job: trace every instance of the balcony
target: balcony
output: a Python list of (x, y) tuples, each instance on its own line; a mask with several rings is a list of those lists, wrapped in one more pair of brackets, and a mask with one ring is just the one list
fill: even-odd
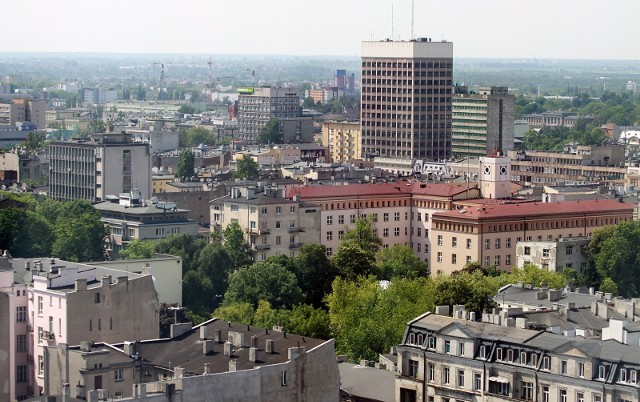
[(305, 231), (303, 229), (297, 226), (293, 226), (295, 227), (289, 227), (288, 229), (289, 233), (301, 232)]
[(55, 334), (52, 332), (46, 331), (42, 331), (41, 340), (43, 340), (47, 341), (52, 340), (55, 338)]
[(270, 250), (270, 245), (268, 244), (252, 244), (251, 246), (251, 250), (254, 251)]
[(259, 228), (258, 235), (267, 235), (271, 233), (270, 230), (271, 229), (265, 228), (261, 228), (260, 230)]
[(300, 248), (303, 244), (304, 243), (290, 243), (289, 245), (289, 249), (296, 249)]

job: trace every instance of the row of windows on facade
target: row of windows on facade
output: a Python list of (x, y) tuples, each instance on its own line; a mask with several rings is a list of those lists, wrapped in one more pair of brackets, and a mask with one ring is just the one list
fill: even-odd
[[(237, 204), (231, 204), (229, 209), (233, 212), (237, 212), (240, 210), (240, 206)], [(269, 212), (269, 208), (267, 207), (261, 207), (260, 210), (260, 214), (268, 214)], [(253, 206), (252, 206), (250, 208), (249, 206), (249, 211), (252, 215), (253, 214), (257, 213), (257, 207)], [(277, 214), (281, 214), (282, 212), (282, 207), (280, 206), (276, 206), (275, 209), (275, 213)], [(296, 207), (295, 205), (291, 205), (290, 207), (289, 205), (289, 212), (291, 213), (295, 213), (296, 211)]]

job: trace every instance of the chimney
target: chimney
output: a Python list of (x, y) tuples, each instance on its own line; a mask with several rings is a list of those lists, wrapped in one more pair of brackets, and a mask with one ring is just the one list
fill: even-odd
[(175, 338), (180, 336), (186, 333), (191, 330), (193, 324), (189, 323), (179, 323), (177, 324), (171, 324), (170, 329), (170, 336), (171, 338)]
[(213, 336), (214, 341), (218, 343), (223, 343), (221, 329), (214, 329)]
[(207, 327), (206, 325), (202, 325), (199, 329), (200, 336), (200, 340), (204, 340), (208, 339), (207, 335), (208, 335)]
[(448, 316), (449, 316), (449, 306), (436, 306), (436, 308), (435, 312), (437, 315)]
[(184, 368), (176, 366), (174, 369), (174, 379), (177, 379), (184, 378)]
[(214, 341), (210, 340), (204, 340), (202, 344), (203, 348), (203, 355), (208, 355), (214, 353)]
[(231, 359), (229, 362), (229, 372), (236, 372), (237, 370), (237, 359)]
[(512, 318), (514, 317), (509, 317), (504, 320), (504, 326), (511, 327), (515, 327), (516, 325), (516, 319)]
[(225, 356), (232, 356), (232, 346), (231, 342), (227, 341), (226, 343), (225, 341), (223, 348), (223, 352)]
[(267, 339), (266, 342), (265, 350), (267, 354), (271, 354), (275, 353), (275, 349), (274, 347), (275, 345), (274, 340), (270, 339)]
[(81, 291), (86, 291), (87, 289), (87, 279), (82, 278), (81, 280), (80, 278), (75, 280), (75, 290), (76, 292)]
[(292, 360), (296, 358), (305, 353), (306, 349), (304, 346), (299, 346), (297, 347), (292, 347), (288, 349), (288, 360)]
[(149, 275), (150, 262), (146, 262), (143, 267), (142, 270), (142, 275)]
[(121, 277), (117, 277), (117, 283), (119, 284), (128, 283), (128, 276), (119, 276)]
[(111, 276), (109, 275), (103, 275), (102, 280), (101, 278), (101, 283), (102, 287), (109, 287), (111, 284)]
[(253, 362), (254, 363), (259, 362), (259, 355), (258, 348), (256, 347), (250, 347), (249, 352), (249, 361)]
[(472, 321), (476, 321), (476, 312), (470, 312), (469, 315), (469, 320)]
[(204, 367), (203, 374), (206, 375), (211, 373), (210, 368), (210, 363), (204, 363)]
[(256, 348), (258, 347), (258, 337), (254, 335), (252, 336), (251, 337), (251, 342), (250, 346)]
[(135, 353), (136, 346), (135, 342), (124, 341), (123, 350), (126, 355), (129, 356), (134, 356), (136, 352)]
[(516, 318), (516, 327), (523, 329), (527, 329), (528, 327), (528, 320), (525, 318)]
[(80, 346), (81, 351), (87, 352), (91, 352), (91, 342), (89, 341), (81, 341)]

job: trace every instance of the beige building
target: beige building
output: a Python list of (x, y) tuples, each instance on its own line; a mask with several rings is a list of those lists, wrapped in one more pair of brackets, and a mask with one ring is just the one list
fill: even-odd
[(554, 272), (561, 272), (565, 269), (572, 269), (580, 273), (585, 269), (588, 261), (588, 257), (585, 248), (589, 243), (591, 239), (583, 237), (574, 237), (570, 238), (560, 238), (544, 241), (521, 241), (516, 243), (516, 267), (522, 267), (526, 264), (534, 264), (546, 270)]
[(399, 374), (396, 380), (396, 402), (417, 402), (481, 401), (500, 402), (512, 401), (545, 402), (608, 402), (638, 402), (638, 376), (640, 352), (637, 346), (623, 345), (614, 341), (604, 341), (565, 336), (528, 329), (527, 318), (504, 318), (490, 313), (482, 315), (482, 322), (477, 322), (475, 314), (453, 308), (457, 318), (427, 313), (408, 323), (401, 344), (397, 347)]
[(346, 163), (352, 160), (356, 160), (361, 159), (361, 131), (359, 122), (348, 122), (324, 122), (322, 126), (322, 144), (329, 149), (330, 162), (339, 163)]
[(20, 98), (16, 98), (6, 103), (0, 103), (0, 125), (7, 126), (14, 126), (20, 122), (30, 122), (36, 125), (38, 130), (44, 130), (46, 127), (46, 102)]
[(53, 141), (49, 146), (50, 166), (49, 193), (52, 198), (59, 200), (65, 200), (84, 199), (94, 203), (106, 200), (108, 195), (117, 195), (121, 193), (128, 193), (134, 188), (138, 188), (146, 199), (151, 196), (151, 158), (149, 144), (131, 142), (131, 136), (126, 134), (94, 134), (90, 141), (81, 140), (67, 141)]
[(212, 230), (224, 230), (230, 223), (237, 222), (246, 234), (246, 240), (250, 247), (256, 261), (263, 260), (271, 256), (282, 255), (296, 257), (301, 246), (307, 243), (320, 243), (320, 207), (314, 204), (283, 198), (281, 190), (267, 188), (248, 188), (232, 188), (230, 195), (211, 201), (211, 224)]

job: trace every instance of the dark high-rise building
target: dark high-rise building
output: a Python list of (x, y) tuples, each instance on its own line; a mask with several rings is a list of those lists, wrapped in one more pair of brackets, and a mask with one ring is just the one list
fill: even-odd
[(393, 41), (363, 42), (361, 54), (362, 58), (362, 86), (361, 105), (362, 157), (370, 159), (377, 157), (404, 161), (411, 163), (416, 160), (438, 161), (451, 157), (451, 129), (453, 46), (451, 42), (433, 42), (425, 37), (410, 41)]

